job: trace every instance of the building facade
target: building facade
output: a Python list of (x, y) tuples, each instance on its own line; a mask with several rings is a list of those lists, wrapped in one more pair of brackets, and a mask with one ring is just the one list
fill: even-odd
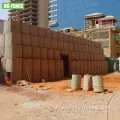
[[(119, 8), (120, 4), (120, 0), (51, 0), (49, 1), (50, 5), (50, 9), (49, 14), (50, 14), (49, 18), (50, 20), (49, 22), (52, 30), (57, 30), (67, 28), (71, 28), (69, 27), (80, 29), (84, 29), (84, 17), (89, 14), (98, 12), (99, 13), (104, 13), (106, 15), (110, 15), (115, 16), (119, 21), (120, 17), (120, 13), (119, 15), (120, 10)], [(120, 22), (118, 22), (117, 25), (120, 25)]]
[(48, 20), (49, 22), (48, 17), (49, 19), (48, 14), (49, 0), (9, 0), (12, 2), (24, 2), (25, 6), (25, 9), (23, 10), (10, 10), (9, 19), (16, 21), (25, 22), (30, 24), (40, 26), (38, 27), (48, 28)]
[(107, 28), (116, 26), (116, 22), (118, 22), (118, 19), (111, 15), (107, 15), (106, 17), (103, 13), (94, 13), (92, 14), (86, 15), (84, 19), (84, 21), (85, 27), (84, 25), (85, 30), (92, 29), (103, 28)]

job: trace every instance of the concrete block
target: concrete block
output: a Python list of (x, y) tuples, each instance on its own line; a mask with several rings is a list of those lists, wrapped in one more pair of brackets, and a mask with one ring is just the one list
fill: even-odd
[(78, 44), (78, 51), (81, 52), (82, 52), (82, 46)]
[(37, 36), (38, 34), (38, 27), (33, 25), (30, 25), (30, 35), (32, 35)]
[[(93, 61), (94, 59), (94, 54), (90, 54), (90, 60)], [(96, 60), (96, 59), (95, 58), (95, 60)]]
[(88, 60), (88, 53), (83, 53), (83, 60), (86, 61)]
[(84, 40), (84, 44), (86, 47), (87, 43), (87, 40), (85, 38)]
[(76, 52), (78, 51), (78, 44), (73, 44), (73, 51)]
[(73, 52), (73, 43), (69, 42), (68, 45), (68, 50), (72, 52)]
[(59, 71), (55, 71), (55, 80), (62, 80), (62, 77), (60, 69)]
[(88, 56), (87, 54), (87, 60), (90, 61), (90, 55), (92, 54), (88, 53), (87, 52)]
[(91, 45), (93, 48), (94, 46), (94, 42), (92, 40)]
[(43, 37), (44, 38), (46, 34), (45, 30), (47, 29), (39, 27), (38, 28), (38, 35), (39, 37)]
[(85, 52), (85, 45), (81, 45), (81, 51), (84, 52)]
[(68, 39), (70, 43), (72, 43), (73, 37), (72, 35), (68, 35)]
[(29, 34), (30, 32), (30, 25), (27, 23), (21, 23), (21, 33), (25, 34)]
[(50, 82), (51, 81), (55, 81), (55, 70), (51, 71), (50, 69), (48, 72), (48, 81)]
[(51, 30), (47, 29), (45, 30), (46, 34), (46, 38), (52, 39), (51, 38)]
[(35, 59), (40, 59), (41, 58), (40, 55), (40, 48), (33, 47), (32, 50), (32, 58)]
[(53, 53), (53, 49), (48, 49), (47, 53), (48, 51), (48, 59), (53, 59), (53, 55), (54, 57)]
[(16, 32), (20, 33), (21, 29), (20, 31), (20, 22), (16, 21), (5, 21), (4, 24), (4, 33), (12, 32)]
[(92, 54), (92, 60), (91, 57), (91, 53), (90, 55), (90, 60), (96, 61), (96, 54)]
[(48, 70), (42, 70), (40, 71), (41, 75), (41, 82), (42, 80), (43, 79), (47, 82), (49, 82)]
[(80, 66), (79, 61), (76, 61), (75, 65), (76, 73), (76, 74), (80, 74), (80, 70), (79, 66), (79, 64)]
[(58, 41), (63, 41), (63, 38), (64, 34), (60, 32), (58, 32)]
[(64, 50), (68, 50), (68, 41), (64, 41), (63, 46), (64, 44)]
[(68, 57), (69, 53), (68, 50), (61, 50), (60, 52), (60, 56), (63, 55), (67, 55)]
[(54, 54), (54, 59), (59, 60), (61, 59), (60, 52), (59, 50), (53, 50)]
[(58, 39), (58, 48), (59, 50), (63, 50), (63, 41), (59, 41)]
[(69, 37), (68, 34), (64, 34), (63, 39), (64, 41), (68, 41)]
[(41, 48), (40, 51), (41, 59), (47, 59), (47, 49), (45, 48)]
[(62, 67), (61, 66), (61, 60), (55, 60), (55, 79), (57, 80), (61, 80), (63, 75), (62, 74), (62, 70), (61, 72)]
[(83, 65), (84, 62), (83, 61), (79, 61), (79, 73), (80, 75), (84, 75), (84, 63)]
[(78, 44), (81, 45), (81, 37), (78, 37)]
[(59, 34), (55, 31), (51, 31), (51, 39), (53, 40), (57, 40), (57, 34)]
[(94, 50), (95, 48), (94, 54), (97, 54), (97, 48), (95, 46)]
[(75, 59), (77, 60), (81, 59), (79, 58), (80, 56), (79, 57), (80, 53), (79, 52), (75, 52)]
[(45, 38), (41, 37), (39, 37), (39, 42), (38, 40), (39, 44), (38, 44), (40, 48), (44, 48), (45, 46)]
[[(10, 32), (8, 33), (6, 33), (5, 36), (5, 45), (21, 45), (21, 39), (22, 37), (20, 33)], [(0, 37), (0, 39), (1, 39), (1, 38)]]
[(76, 69), (76, 61), (74, 60), (72, 60), (72, 74), (77, 74)]
[(60, 71), (61, 69), (61, 60), (54, 60), (55, 70), (56, 71)]
[(32, 68), (33, 68), (32, 72), (33, 78), (33, 82), (41, 82), (40, 71), (40, 59), (34, 59), (33, 58), (32, 63), (33, 61), (32, 66), (33, 64)]
[(76, 36), (73, 36), (73, 40), (72, 38), (73, 43), (76, 43), (77, 45), (78, 41)]
[(22, 58), (22, 46), (18, 45), (11, 46), (7, 45), (5, 47), (5, 52), (4, 56), (7, 58)]
[(75, 52), (71, 52), (71, 60), (75, 60), (76, 58)]
[(83, 52), (80, 52), (80, 57), (79, 55), (81, 61), (82, 59), (83, 61)]
[(85, 61), (84, 64), (84, 74), (87, 74), (87, 67), (88, 69), (87, 65), (87, 61)]
[(86, 53), (90, 52), (88, 50), (88, 46), (85, 46), (85, 52), (88, 52)]
[(30, 35), (24, 34), (22, 34), (22, 45), (25, 46), (30, 46)]
[(52, 43), (51, 39), (45, 38), (45, 48), (51, 48), (52, 44)]
[(48, 70), (48, 60), (42, 60), (41, 58), (41, 64), (40, 62), (41, 66), (41, 70)]
[(41, 64), (40, 62), (41, 68), (40, 69), (41, 75), (41, 79), (46, 79), (44, 80), (48, 81), (48, 60), (41, 60)]
[(90, 46), (88, 46), (88, 49), (89, 53), (92, 53), (92, 50)]
[(91, 72), (91, 66), (90, 68), (91, 64), (91, 61), (87, 61), (87, 73), (90, 74)]
[(95, 53), (95, 51), (94, 47), (91, 47), (91, 53)]
[(23, 46), (22, 49), (22, 54), (23, 58), (32, 58), (32, 48), (28, 46)]
[(51, 48), (53, 49), (57, 49), (58, 47), (57, 40), (51, 40), (52, 44)]
[(49, 81), (55, 81), (55, 71), (54, 60), (48, 60), (48, 63), (49, 67), (48, 65), (49, 72), (48, 73), (49, 77)]
[(34, 47), (39, 47), (38, 37), (36, 36), (31, 36), (31, 40), (30, 38), (31, 42), (31, 46)]
[(55, 70), (55, 64), (54, 60), (48, 60), (48, 66), (49, 72), (50, 70), (53, 71)]
[(35, 82), (33, 80), (33, 76), (32, 71), (33, 73), (33, 68), (31, 67), (33, 67), (32, 63), (32, 59), (23, 59), (23, 71), (22, 69), (23, 73), (23, 79), (31, 82)]

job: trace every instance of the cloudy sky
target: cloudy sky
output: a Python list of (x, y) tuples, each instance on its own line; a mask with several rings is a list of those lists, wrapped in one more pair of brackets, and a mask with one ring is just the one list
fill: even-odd
[(8, 18), (8, 11), (6, 10), (2, 10), (2, 2), (8, 2), (10, 0), (0, 0), (0, 19), (5, 20), (9, 19)]

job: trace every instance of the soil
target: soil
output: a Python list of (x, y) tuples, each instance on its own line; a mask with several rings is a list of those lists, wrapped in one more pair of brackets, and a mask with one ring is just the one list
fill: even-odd
[[(120, 120), (120, 74), (118, 73), (113, 73), (111, 74), (106, 75), (102, 78), (104, 79), (104, 84), (106, 91), (103, 93), (94, 93), (94, 91), (83, 91), (82, 89), (75, 91), (71, 91), (70, 87), (71, 83), (71, 81), (69, 78), (61, 81), (44, 83), (32, 83), (28, 86), (23, 86), (25, 87), (15, 85), (9, 86), (4, 85), (0, 84), (0, 112), (1, 120), (67, 120), (65, 119), (73, 120)], [(108, 102), (110, 102), (109, 104), (108, 106)], [(108, 119), (107, 118), (108, 115)]]

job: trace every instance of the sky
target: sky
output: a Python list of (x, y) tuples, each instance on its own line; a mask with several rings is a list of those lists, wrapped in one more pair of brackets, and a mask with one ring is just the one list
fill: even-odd
[(10, 0), (0, 0), (0, 19), (5, 20), (9, 19), (8, 18), (8, 10), (3, 10), (2, 7), (2, 2), (8, 2)]

